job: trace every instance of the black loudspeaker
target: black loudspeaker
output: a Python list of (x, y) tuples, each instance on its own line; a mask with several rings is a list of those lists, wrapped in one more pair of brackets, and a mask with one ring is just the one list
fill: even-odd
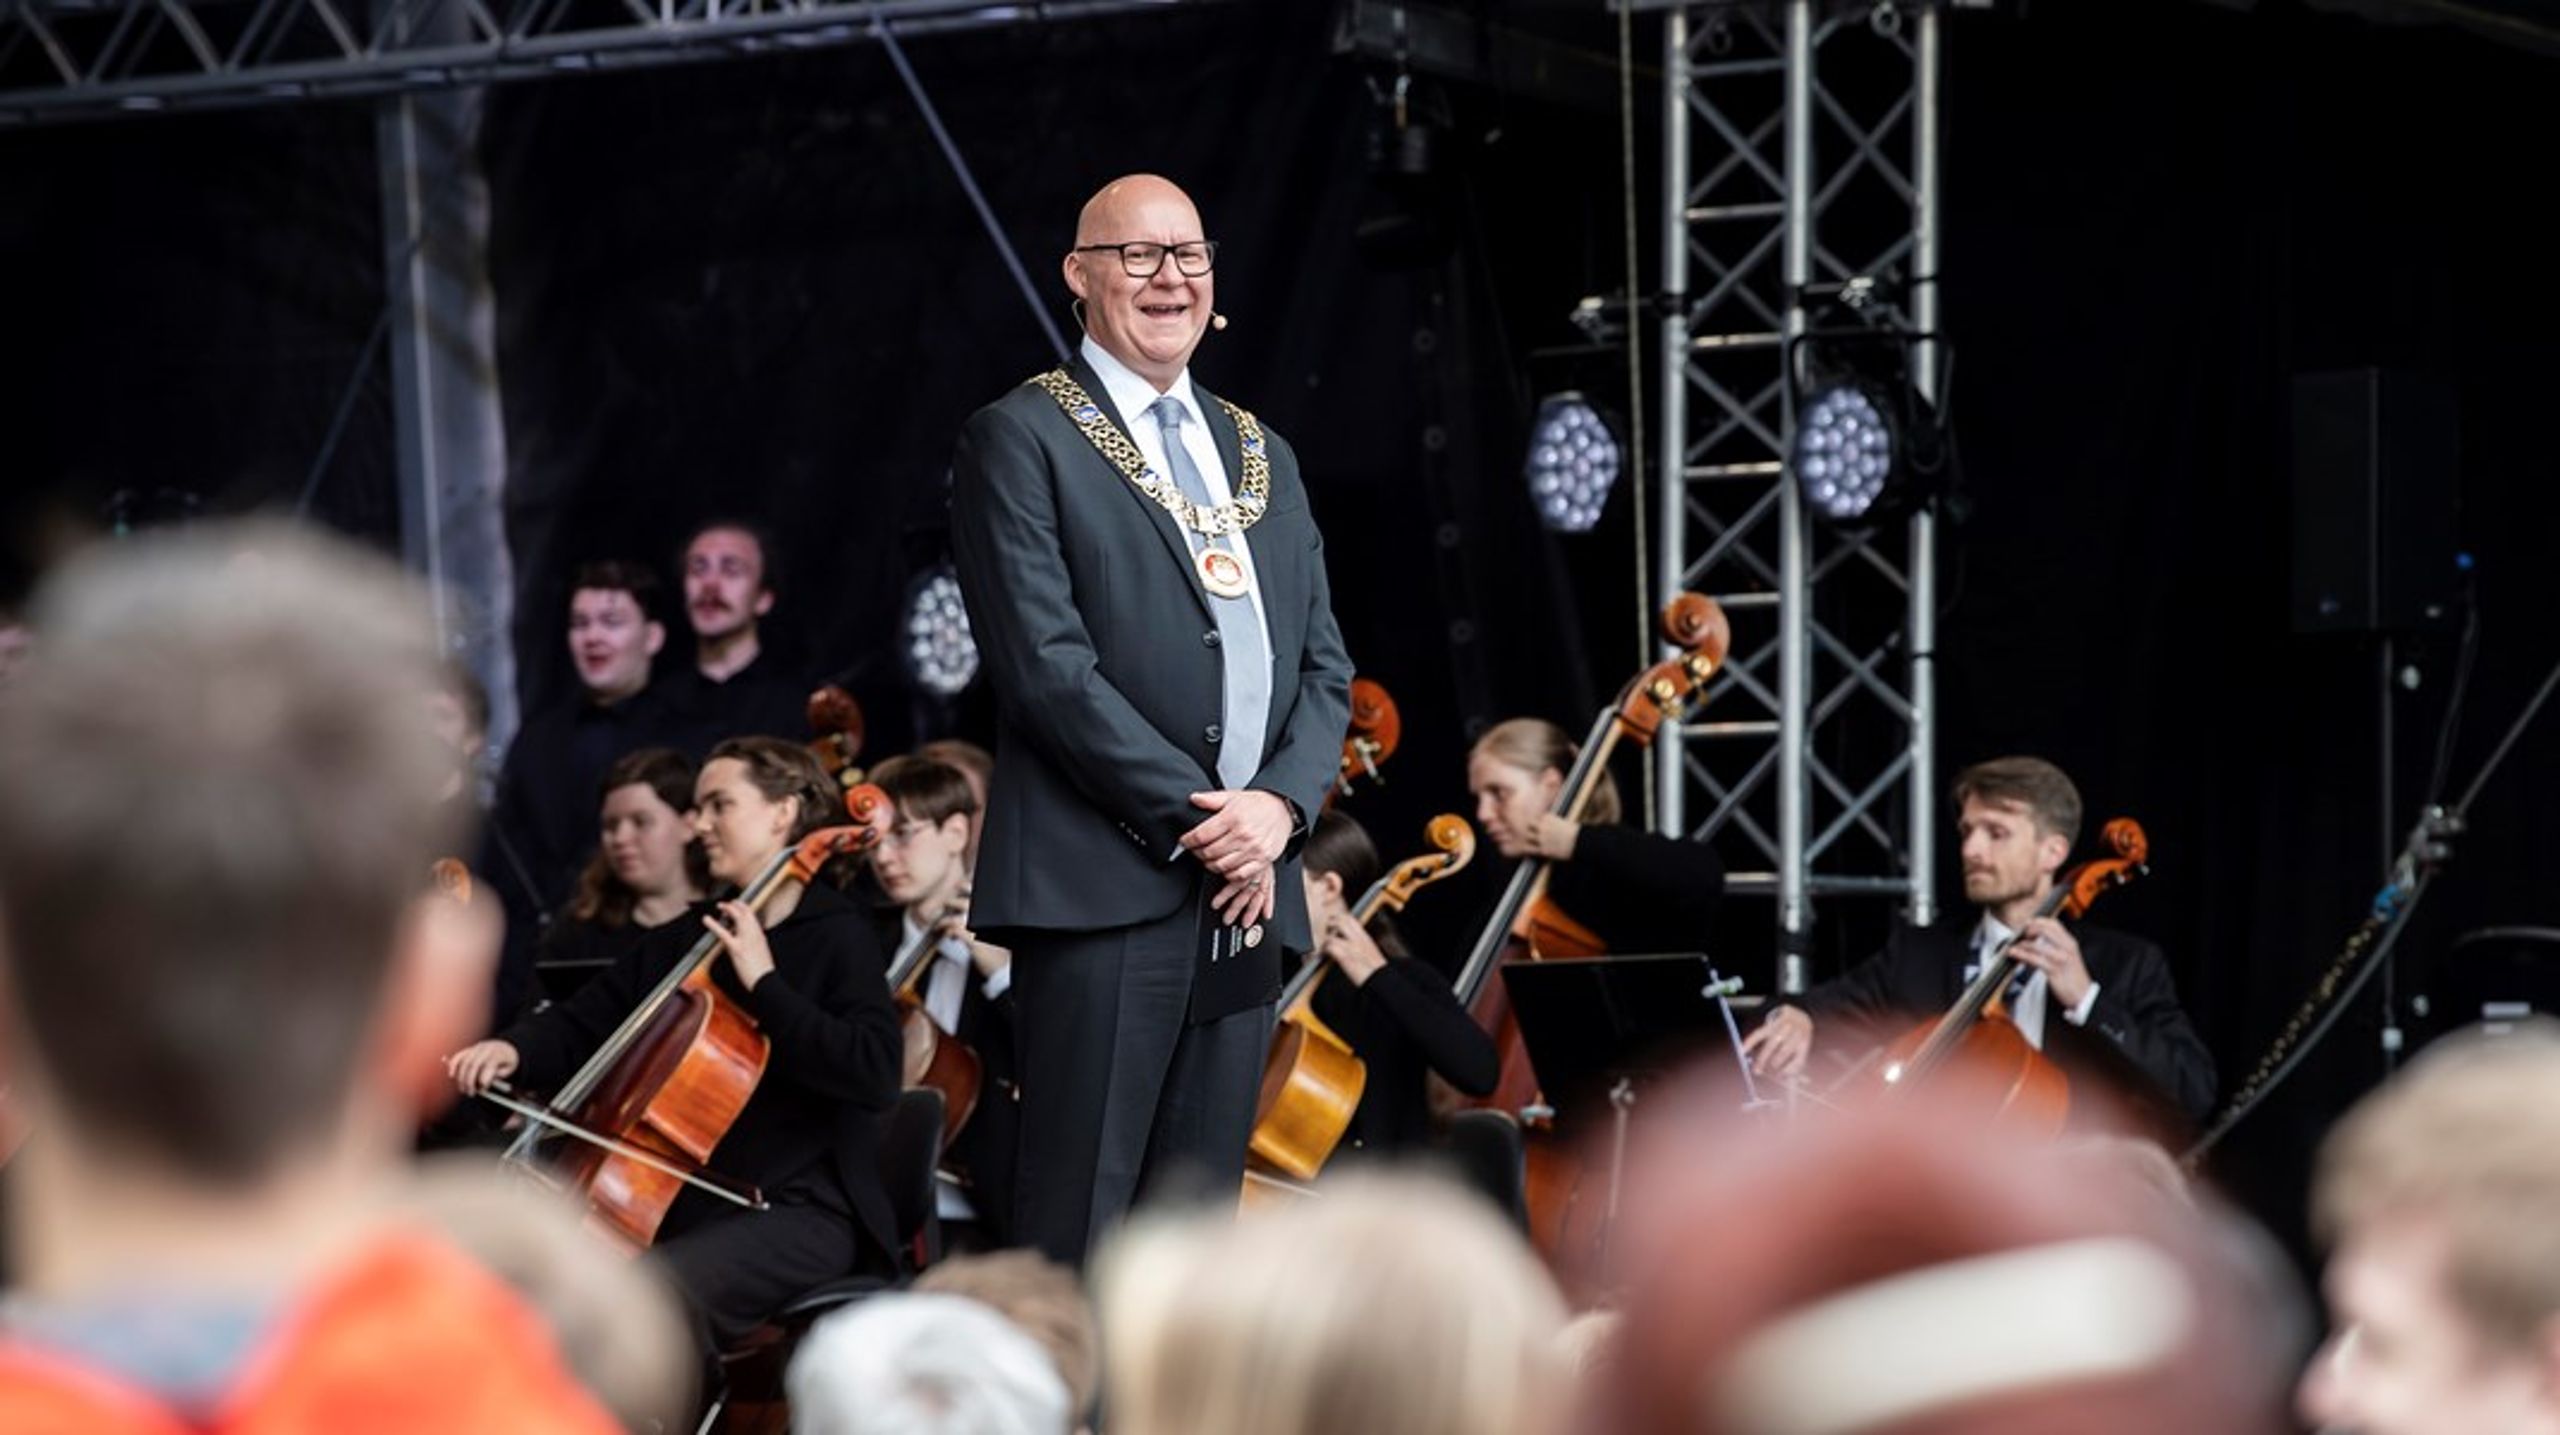
[(2449, 620), (2457, 575), (2458, 417), (2451, 382), (2435, 376), (2368, 368), (2295, 376), (2292, 397), (2292, 619), (2295, 632), (2404, 632), (2437, 626)]

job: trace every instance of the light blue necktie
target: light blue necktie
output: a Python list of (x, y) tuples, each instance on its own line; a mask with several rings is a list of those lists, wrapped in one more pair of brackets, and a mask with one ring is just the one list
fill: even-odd
[[(1212, 614), (1224, 672), (1222, 726), (1216, 769), (1222, 788), (1241, 789), (1259, 770), (1272, 690), (1272, 664), (1267, 635), (1254, 607), (1251, 591), (1229, 599), (1202, 589)], [(1168, 467), (1179, 491), (1194, 504), (1208, 505), (1212, 502), (1204, 477), (1184, 446), (1180, 431), (1186, 417), (1182, 403), (1168, 394), (1148, 407), (1159, 424)], [(1184, 534), (1196, 559), (1204, 543), (1232, 550), (1242, 541), (1233, 535), (1206, 536), (1186, 529)]]

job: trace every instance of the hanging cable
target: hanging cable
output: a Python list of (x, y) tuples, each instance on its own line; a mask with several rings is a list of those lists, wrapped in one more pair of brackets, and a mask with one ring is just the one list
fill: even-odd
[(1069, 361), (1071, 349), (1032, 283), (1008, 235), (1004, 231), (966, 161), (885, 20), (875, 12), (872, 28), (950, 165), (1060, 363)]

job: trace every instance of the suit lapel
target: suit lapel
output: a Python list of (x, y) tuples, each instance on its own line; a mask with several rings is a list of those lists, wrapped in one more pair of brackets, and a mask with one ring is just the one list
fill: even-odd
[(1978, 961), (1971, 944), (1977, 927), (1942, 921), (1928, 929), (1929, 942), (1938, 950), (1929, 965), (1941, 985), (1939, 1007), (1941, 1011), (1950, 1008), (1963, 993), (1968, 983), (1966, 968)]
[[(1163, 507), (1139, 491), (1078, 432), (1076, 442), (1092, 455), (1095, 465), (1108, 478), (1110, 486), (1143, 511), (1181, 568), (1184, 587), (1190, 592), (1203, 617), (1210, 617), (1207, 599), (1193, 573), (1193, 555), (1180, 525)], [(1108, 391), (1093, 369), (1079, 356), (1071, 359), (1068, 368), (1071, 375), (1101, 411), (1106, 421), (1129, 437), (1127, 429), (1121, 425), (1114, 405), (1105, 401)]]

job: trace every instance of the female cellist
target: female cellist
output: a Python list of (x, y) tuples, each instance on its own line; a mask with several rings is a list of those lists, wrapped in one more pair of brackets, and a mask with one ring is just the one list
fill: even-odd
[(1366, 1067), (1366, 1080), (1345, 1143), (1373, 1155), (1389, 1155), (1426, 1144), (1432, 1130), (1425, 1075), (1433, 1071), (1466, 1096), (1489, 1095), (1500, 1073), (1494, 1043), (1457, 1001), (1447, 977), (1430, 963), (1411, 956), (1396, 929), (1392, 915), (1380, 909), (1365, 927), (1351, 914), (1351, 899), (1377, 882), (1385, 865), (1371, 837), (1357, 821), (1335, 810), (1320, 815), (1302, 849), (1302, 874), (1311, 925), (1320, 949), (1307, 960), (1333, 963), (1333, 979), (1317, 987), (1311, 1004), (1325, 1027), (1344, 1038)]
[(760, 1187), (770, 1209), (744, 1211), (690, 1190), (669, 1209), (652, 1246), (696, 1311), (715, 1349), (727, 1346), (813, 1285), (862, 1270), (894, 1272), (898, 1264), (890, 1207), (878, 1173), (878, 1121), (897, 1095), (901, 1038), (869, 917), (854, 901), (821, 881), (773, 897), (761, 915), (727, 896), (805, 835), (843, 819), (836, 785), (805, 746), (775, 739), (739, 737), (715, 746), (696, 781), (695, 829), (722, 894), (601, 974), (573, 997), (455, 1055), (448, 1066), (462, 1091), (476, 1094), (502, 1079), (546, 1093), (575, 1071), (699, 935), (707, 931), (722, 949), (713, 979), (755, 1019), (771, 1048), (762, 1078), (706, 1164), (722, 1175)]
[(1553, 811), (1578, 753), (1570, 736), (1551, 721), (1517, 717), (1496, 725), (1479, 739), (1468, 756), (1468, 783), (1480, 828), (1506, 858), (1543, 858), (1551, 864), (1547, 900), (1599, 939), (1600, 949), (1623, 954), (1698, 950), (1723, 891), (1725, 871), (1713, 848), (1700, 842), (1646, 832), (1619, 823), (1620, 804), (1614, 780), (1602, 776), (1578, 821)]

